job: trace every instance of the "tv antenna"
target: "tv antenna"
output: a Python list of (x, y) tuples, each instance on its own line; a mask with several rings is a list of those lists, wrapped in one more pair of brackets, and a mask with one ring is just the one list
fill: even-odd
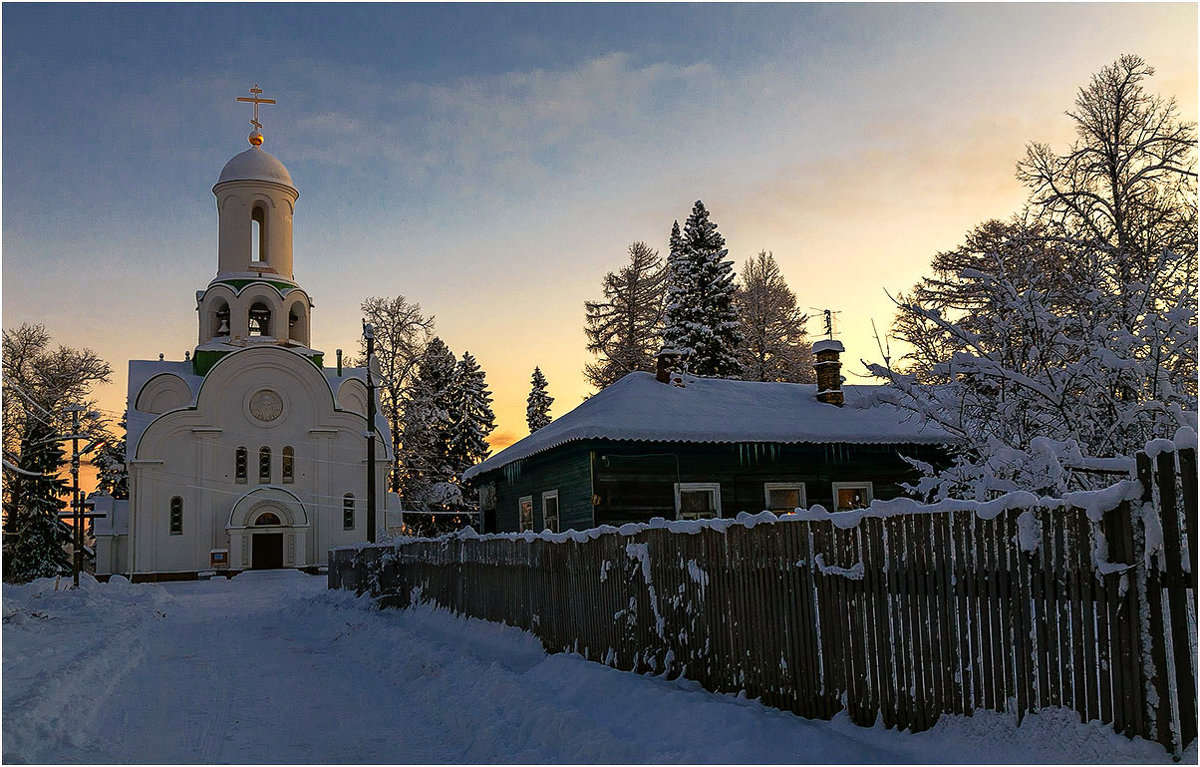
[(809, 307), (815, 311), (821, 311), (823, 319), (823, 334), (831, 341), (838, 332), (838, 320), (837, 316), (842, 312), (828, 309), (819, 310), (815, 307)]

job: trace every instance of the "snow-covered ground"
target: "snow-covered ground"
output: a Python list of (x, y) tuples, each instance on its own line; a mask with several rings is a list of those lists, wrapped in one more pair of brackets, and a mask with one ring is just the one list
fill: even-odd
[[(805, 720), (737, 697), (706, 692), (693, 683), (626, 674), (567, 654), (546, 655), (535, 638), (516, 629), (430, 610), (378, 611), (369, 600), (325, 590), (325, 579), (289, 571), (249, 572), (234, 579), (155, 585), (89, 582), (80, 592), (55, 591), (53, 580), (3, 589), (3, 762), (179, 763), (650, 762), (820, 763), (1003, 762), (1170, 762), (1158, 744), (1128, 740), (1097, 723), (1082, 726), (1069, 711), (1043, 712), (1017, 727), (1009, 716), (946, 717), (930, 732), (915, 734), (857, 727), (842, 716), (831, 722)], [(1185, 757), (1195, 763), (1195, 745)]]

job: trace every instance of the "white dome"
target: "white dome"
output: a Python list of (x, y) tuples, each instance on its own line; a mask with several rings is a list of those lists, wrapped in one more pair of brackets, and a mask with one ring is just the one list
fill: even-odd
[(292, 179), (288, 170), (277, 158), (257, 147), (252, 147), (229, 160), (221, 171), (217, 184), (233, 181), (249, 180), (266, 181), (284, 184), (294, 188)]

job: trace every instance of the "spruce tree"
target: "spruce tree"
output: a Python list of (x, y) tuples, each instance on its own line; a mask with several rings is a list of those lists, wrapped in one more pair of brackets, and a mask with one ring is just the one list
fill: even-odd
[(689, 372), (698, 375), (733, 378), (740, 377), (742, 370), (739, 351), (743, 338), (734, 298), (734, 270), (723, 238), (702, 202), (697, 201), (681, 235), (676, 221), (671, 234), (667, 303), (664, 317), (663, 346), (676, 350), (685, 358)]
[(99, 427), (88, 396), (93, 385), (107, 381), (112, 369), (90, 350), (53, 345), (44, 326), (26, 323), (14, 329), (4, 329), (2, 361), (4, 470), (3, 475), (3, 575), (6, 580), (20, 581), (54, 575), (67, 569), (67, 557), (63, 547), (70, 539), (70, 529), (57, 515), (64, 508), (65, 480), (56, 479), (64, 460), (59, 438), (74, 426), (63, 414), (68, 406), (83, 404), (85, 411), (79, 431), (92, 437), (99, 436)]
[(129, 499), (126, 457), (127, 410), (118, 423), (119, 436), (107, 432), (105, 442), (101, 445), (91, 463), (97, 470), (97, 482), (99, 491), (119, 500)]
[(448, 454), (452, 475), (451, 482), (461, 483), (461, 475), (467, 469), (486, 458), (490, 451), (486, 438), (495, 429), (495, 420), (491, 405), (491, 394), (486, 385), (486, 375), (472, 355), (465, 352), (455, 366), (450, 404), (451, 426), (448, 443)]
[(547, 381), (539, 367), (535, 367), (531, 380), (531, 390), (527, 400), (527, 423), (531, 434), (549, 424), (552, 420), (549, 414), (549, 409), (555, 399), (547, 393)]
[(453, 407), (452, 403), (456, 363), (454, 355), (436, 335), (427, 345), (421, 357), (401, 424), (402, 446), (400, 491), (406, 507), (416, 509), (427, 508), (434, 485), (449, 482), (454, 473), (449, 457)]
[(55, 429), (41, 422), (32, 422), (21, 442), (21, 460), (19, 469), (6, 463), (4, 471), (3, 574), (4, 581), (17, 583), (68, 573), (72, 570), (64, 547), (71, 541), (70, 529), (59, 517), (59, 512), (67, 506), (60, 498), (67, 493), (66, 482), (56, 476), (65, 462)]

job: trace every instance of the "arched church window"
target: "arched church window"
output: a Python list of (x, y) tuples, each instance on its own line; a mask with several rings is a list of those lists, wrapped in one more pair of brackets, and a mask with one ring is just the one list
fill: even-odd
[(249, 336), (270, 336), (271, 310), (267, 305), (261, 302), (256, 302), (250, 307), (249, 314)]
[(344, 496), (343, 503), (343, 526), (344, 530), (353, 530), (355, 527), (355, 499), (353, 494), (348, 493)]
[(183, 531), (183, 521), (182, 516), (183, 502), (181, 497), (176, 496), (171, 498), (170, 503), (169, 531), (170, 535), (182, 535)]
[(260, 448), (259, 455), (259, 483), (270, 483), (271, 479), (271, 449), (265, 446)]
[(294, 480), (294, 450), (291, 446), (283, 447), (282, 454), (282, 483), (292, 483)]
[(238, 483), (246, 483), (247, 479), (247, 464), (248, 456), (246, 447), (237, 447), (235, 455), (235, 481)]
[(259, 515), (254, 524), (257, 526), (276, 526), (281, 525), (280, 518), (275, 514), (271, 512), (266, 512), (260, 515)]
[(254, 205), (251, 216), (251, 262), (267, 262), (266, 227), (265, 223), (266, 213), (265, 208), (260, 205)]

